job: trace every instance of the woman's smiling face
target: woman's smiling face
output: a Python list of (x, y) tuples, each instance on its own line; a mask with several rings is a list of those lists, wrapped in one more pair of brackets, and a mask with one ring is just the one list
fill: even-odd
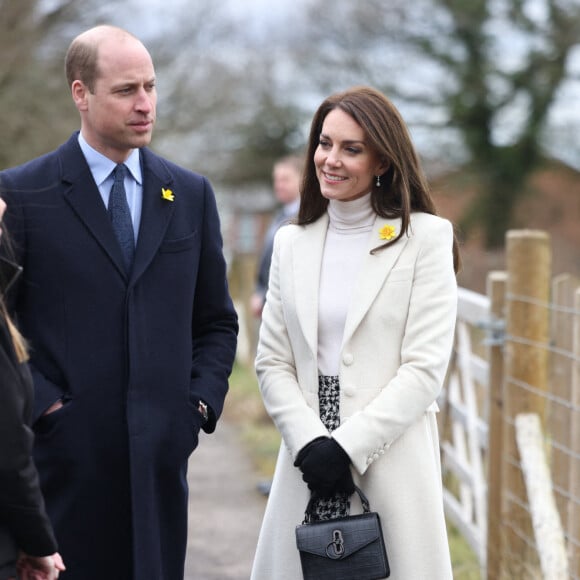
[(314, 155), (314, 162), (321, 192), (325, 198), (343, 201), (350, 201), (361, 197), (370, 192), (376, 175), (380, 175), (385, 171), (385, 166), (370, 147), (363, 130), (360, 126), (351, 116), (340, 109), (336, 108), (329, 112), (324, 120), (318, 146)]

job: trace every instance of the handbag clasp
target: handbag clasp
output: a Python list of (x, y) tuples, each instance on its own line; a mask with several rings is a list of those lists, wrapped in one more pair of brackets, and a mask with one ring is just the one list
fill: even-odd
[(326, 550), (327, 556), (332, 559), (338, 559), (342, 557), (344, 553), (344, 542), (342, 534), (340, 530), (333, 530), (333, 537), (332, 541), (327, 545)]

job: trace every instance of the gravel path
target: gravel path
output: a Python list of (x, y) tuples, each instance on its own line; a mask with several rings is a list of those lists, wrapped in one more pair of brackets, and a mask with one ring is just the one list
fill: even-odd
[(190, 458), (188, 479), (190, 487), (188, 548), (185, 569), (185, 580), (248, 580), (262, 517), (267, 499), (257, 491), (258, 477), (255, 473), (248, 455), (239, 438), (235, 427), (222, 418), (212, 436), (202, 433), (199, 446)]

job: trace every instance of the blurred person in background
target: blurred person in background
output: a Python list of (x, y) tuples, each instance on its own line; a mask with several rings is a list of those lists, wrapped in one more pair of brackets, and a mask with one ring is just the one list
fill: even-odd
[(362, 506), (354, 490), (358, 484), (380, 517), (393, 580), (427, 579), (452, 580), (452, 570), (444, 516), (436, 401), (442, 387), (452, 348), (457, 306), (456, 270), (459, 260), (452, 224), (437, 216), (431, 194), (406, 126), (395, 106), (381, 93), (369, 87), (358, 87), (329, 96), (319, 107), (312, 121), (297, 224), (281, 228), (275, 236), (269, 287), (263, 312), (255, 366), (265, 406), (281, 434), (282, 441), (258, 543), (252, 573), (252, 580), (294, 580), (302, 577), (294, 528), (303, 521), (306, 505), (313, 494), (315, 521), (347, 516), (352, 506), (357, 514)]
[[(297, 215), (300, 202), (300, 184), (304, 162), (303, 158), (297, 155), (289, 155), (279, 159), (274, 163), (272, 175), (273, 189), (276, 200), (281, 206), (275, 215), (265, 235), (257, 273), (255, 290), (250, 300), (251, 311), (257, 320), (261, 319), (267, 291), (273, 247), (274, 237), (279, 228), (291, 222)], [(264, 495), (268, 495), (271, 487), (271, 481), (267, 480), (258, 483), (257, 488)]]
[[(34, 435), (30, 426), (32, 414), (33, 396), (32, 380), (26, 362), (28, 358), (27, 347), (24, 340), (7, 314), (3, 300), (4, 293), (20, 272), (20, 268), (6, 258), (0, 258), (0, 580), (11, 580), (15, 578), (17, 567), (21, 579), (54, 580), (64, 568), (63, 562), (57, 551), (57, 545), (52, 528), (45, 510), (37, 473), (32, 457)], [(6, 243), (6, 233), (2, 228), (2, 217), (7, 206), (0, 197), (0, 243)]]
[(256, 287), (251, 299), (251, 308), (253, 315), (257, 318), (261, 318), (263, 308), (267, 291), (274, 237), (278, 229), (283, 225), (289, 223), (297, 215), (300, 202), (300, 183), (303, 167), (303, 158), (296, 155), (290, 155), (281, 158), (274, 163), (272, 177), (274, 194), (277, 202), (281, 207), (274, 217), (265, 235), (256, 278)]

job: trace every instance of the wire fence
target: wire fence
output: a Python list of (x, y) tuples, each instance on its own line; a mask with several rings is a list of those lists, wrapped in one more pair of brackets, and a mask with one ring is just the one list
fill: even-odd
[[(483, 576), (489, 579), (548, 578), (556, 580), (580, 580), (580, 278), (567, 274), (551, 279), (551, 253), (549, 237), (543, 232), (525, 230), (509, 232), (506, 241), (506, 272), (490, 272), (486, 296), (461, 289), (455, 349), (446, 385), (440, 401), (441, 440), (447, 515), (464, 535), (478, 556)], [(542, 437), (524, 437), (536, 417)], [(549, 474), (548, 484), (541, 486), (545, 472)], [(523, 462), (524, 457), (534, 457), (533, 461)]]

